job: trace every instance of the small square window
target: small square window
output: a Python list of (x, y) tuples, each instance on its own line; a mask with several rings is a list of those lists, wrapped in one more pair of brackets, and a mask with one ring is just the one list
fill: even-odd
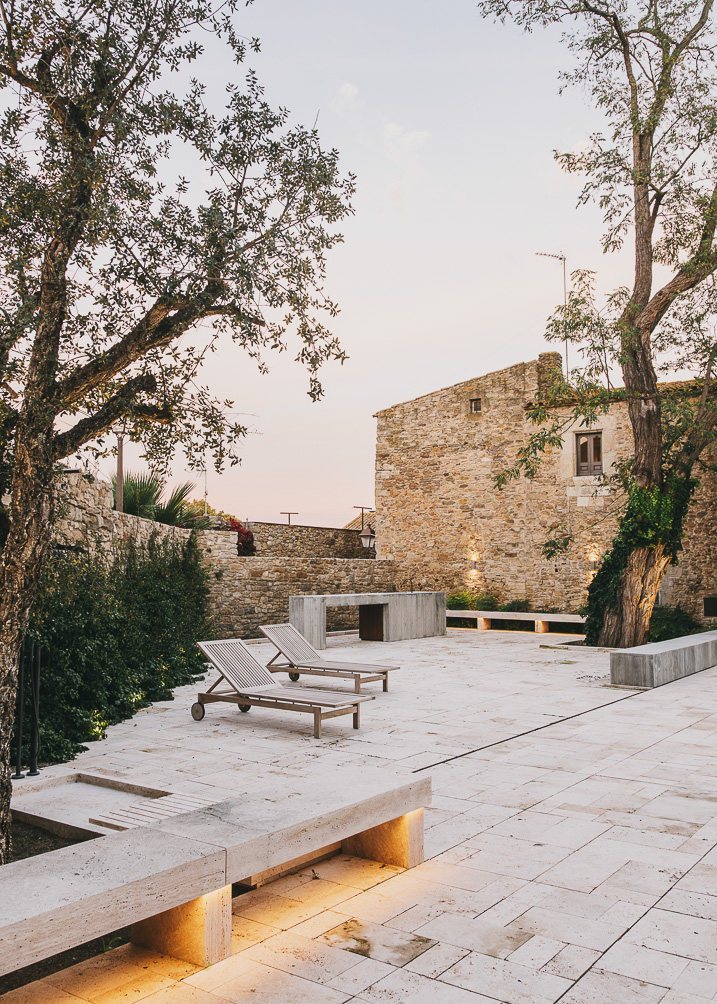
[(482, 409), (481, 404), (481, 398), (470, 399), (469, 406), (469, 410), (471, 414), (475, 414), (480, 413)]
[(603, 469), (602, 458), (602, 433), (591, 433), (589, 434), (577, 434), (576, 439), (576, 476), (588, 476), (601, 474)]
[(717, 597), (704, 597), (704, 616), (712, 618), (717, 617)]

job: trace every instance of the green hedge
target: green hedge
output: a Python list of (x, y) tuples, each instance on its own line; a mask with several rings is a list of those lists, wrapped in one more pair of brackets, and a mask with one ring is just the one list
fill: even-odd
[(699, 622), (678, 604), (674, 606), (666, 605), (654, 608), (652, 613), (647, 642), (656, 642), (703, 632), (717, 630), (717, 622), (711, 620), (705, 624)]
[(447, 609), (454, 610), (468, 609), (473, 610), (493, 610), (497, 608), (498, 600), (496, 596), (490, 593), (484, 592), (476, 593), (466, 590), (460, 590), (449, 594), (448, 593), (446, 601)]
[[(107, 726), (124, 720), (152, 702), (172, 699), (172, 688), (192, 682), (203, 673), (203, 659), (195, 642), (212, 635), (207, 610), (206, 573), (199, 562), (199, 552), (193, 536), (185, 543), (155, 534), (144, 549), (129, 544), (109, 555), (69, 550), (52, 550), (45, 563), (38, 593), (32, 610), (28, 639), (41, 644), (47, 653), (41, 677), (40, 761), (46, 763), (69, 759), (85, 748), (83, 744), (104, 737)], [(24, 745), (29, 741), (29, 719), (26, 714)]]

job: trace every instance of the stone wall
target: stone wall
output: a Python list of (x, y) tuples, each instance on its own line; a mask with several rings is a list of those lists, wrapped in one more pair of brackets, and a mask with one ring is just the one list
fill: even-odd
[[(356, 531), (256, 523), (250, 525), (258, 538), (258, 555), (238, 558), (236, 547), (237, 534), (227, 531), (203, 531), (198, 534), (200, 553), (209, 571), (210, 609), (217, 637), (257, 637), (260, 624), (288, 621), (289, 596), (305, 593), (374, 592), (407, 588), (408, 580), (401, 576), (395, 562), (367, 561)], [(143, 545), (153, 532), (186, 540), (190, 532), (112, 510), (112, 488), (108, 483), (69, 473), (62, 489), (56, 533), (58, 541), (67, 544), (96, 544), (104, 550), (131, 538)], [(358, 607), (330, 610), (327, 619), (328, 630), (352, 629), (358, 627)], [(325, 552), (320, 556), (306, 557), (301, 552), (313, 550)], [(283, 556), (272, 551), (283, 547), (291, 552)], [(333, 558), (329, 547), (333, 540), (336, 544)]]
[(92, 547), (97, 540), (100, 547), (106, 549), (122, 541), (133, 539), (140, 544), (146, 543), (152, 533), (158, 533), (162, 536), (172, 536), (184, 540), (188, 538), (190, 531), (157, 523), (153, 521), (123, 513), (116, 512), (113, 508), (113, 491), (109, 483), (80, 474), (65, 474), (60, 493), (56, 531), (57, 538), (64, 543), (73, 544), (87, 543)]
[[(113, 508), (113, 491), (109, 483), (77, 473), (66, 474), (59, 510), (58, 533), (71, 543), (98, 538), (103, 546), (108, 546), (113, 541), (134, 537), (144, 543), (153, 531), (187, 538), (189, 531), (170, 527), (123, 513), (116, 513)], [(375, 558), (375, 551), (363, 547), (357, 530), (259, 522), (244, 524), (253, 532), (257, 551), (257, 557), (322, 557), (368, 559)], [(221, 532), (236, 545), (236, 536), (228, 531)]]
[[(448, 387), (378, 413), (376, 461), (377, 558), (398, 562), (415, 584), (422, 588), (491, 590), (505, 599), (527, 599), (535, 609), (576, 610), (584, 601), (595, 565), (611, 543), (618, 525), (612, 502), (592, 477), (576, 477), (576, 436), (580, 429), (571, 426), (564, 434), (562, 449), (549, 449), (536, 480), (512, 479), (501, 493), (494, 488), (494, 476), (511, 464), (535, 427), (526, 418), (525, 405), (535, 398), (544, 375), (561, 364), (558, 353), (546, 353), (537, 361), (526, 362)], [(662, 593), (662, 602), (677, 602), (701, 618), (704, 596), (717, 595), (716, 478), (705, 475), (687, 522), (684, 552), (680, 565), (670, 571)], [(632, 436), (625, 402), (616, 402), (592, 429), (602, 432), (605, 470), (631, 452)], [(552, 524), (563, 522), (576, 539), (568, 553), (549, 562), (540, 551)], [(470, 400), (481, 399), (480, 412), (470, 412)]]
[[(364, 559), (275, 557), (237, 557), (235, 536), (218, 531), (205, 531), (199, 535), (199, 545), (204, 560), (209, 568), (210, 603), (218, 637), (253, 637), (259, 635), (259, 624), (287, 622), (290, 595), (342, 593), (387, 592), (406, 587), (406, 582), (395, 561), (368, 561)], [(329, 609), (326, 623), (329, 630), (349, 629), (358, 627), (358, 607)]]
[(295, 557), (323, 557), (367, 559), (375, 557), (375, 551), (363, 547), (359, 537), (360, 531), (343, 529), (260, 522), (248, 522), (244, 525), (253, 532), (257, 551), (256, 557), (290, 556)]

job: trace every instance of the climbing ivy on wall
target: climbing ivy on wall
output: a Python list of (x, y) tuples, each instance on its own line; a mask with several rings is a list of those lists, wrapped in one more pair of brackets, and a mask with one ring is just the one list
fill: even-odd
[(597, 645), (605, 611), (616, 604), (617, 591), (631, 553), (640, 548), (654, 548), (663, 544), (672, 563), (677, 563), (682, 546), (685, 519), (691, 497), (698, 484), (698, 480), (670, 475), (666, 479), (663, 487), (641, 488), (633, 483), (629, 486), (627, 509), (611, 548), (604, 558), (588, 589), (586, 627), (586, 645)]

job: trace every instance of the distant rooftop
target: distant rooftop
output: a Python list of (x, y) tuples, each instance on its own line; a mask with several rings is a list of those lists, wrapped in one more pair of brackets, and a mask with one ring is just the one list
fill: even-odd
[[(370, 525), (375, 531), (376, 515), (375, 511), (366, 510), (364, 513), (363, 522), (363, 527)], [(360, 514), (343, 527), (343, 529), (358, 530), (362, 530), (362, 518)]]

